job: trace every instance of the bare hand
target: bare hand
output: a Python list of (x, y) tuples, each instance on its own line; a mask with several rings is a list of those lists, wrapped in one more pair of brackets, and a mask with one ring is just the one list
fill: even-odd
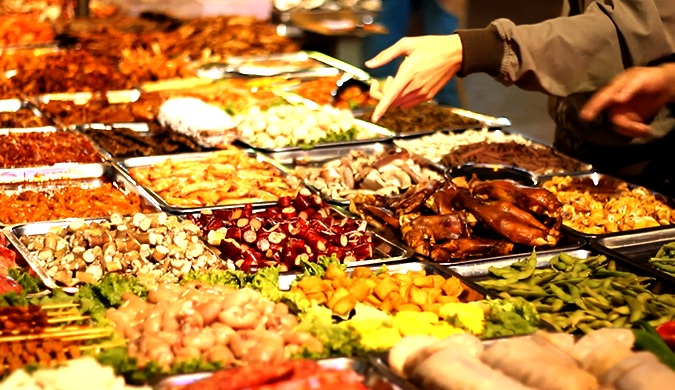
[(439, 91), (460, 70), (463, 58), (461, 39), (457, 34), (445, 36), (429, 36), (406, 38), (401, 39), (394, 45), (383, 51), (374, 58), (365, 63), (370, 68), (375, 68), (383, 65), (402, 55), (406, 55), (394, 79), (390, 81), (381, 87), (382, 96), (372, 115), (372, 121), (377, 122), (389, 107), (399, 107), (407, 108), (428, 100), (432, 99)]
[(586, 104), (580, 114), (582, 119), (589, 121), (597, 117), (601, 111), (606, 110), (616, 132), (629, 137), (643, 137), (651, 135), (651, 129), (648, 123), (673, 96), (673, 85), (675, 81), (675, 69), (670, 65), (658, 67), (637, 67), (629, 69), (619, 75), (608, 85), (593, 96)]

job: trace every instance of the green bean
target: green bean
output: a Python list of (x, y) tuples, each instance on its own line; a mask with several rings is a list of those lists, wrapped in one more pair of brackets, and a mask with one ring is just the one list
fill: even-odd
[(577, 310), (568, 317), (566, 321), (568, 325), (572, 327), (576, 327), (579, 323), (592, 321), (596, 319), (594, 316), (588, 314), (583, 310)]
[(607, 302), (605, 303), (593, 297), (586, 297), (588, 298), (584, 298), (586, 302), (592, 305), (598, 309), (598, 310), (607, 311), (612, 309), (612, 306)]
[(615, 325), (611, 322), (606, 320), (597, 320), (588, 324), (588, 326), (594, 329), (597, 329), (605, 327), (612, 327)]
[(626, 323), (628, 318), (624, 316), (622, 316), (613, 321), (612, 322), (614, 327), (624, 327)]
[(588, 286), (583, 286), (582, 289), (583, 291), (599, 302), (599, 304), (608, 307), (603, 310), (607, 310), (612, 307), (611, 306), (609, 301), (605, 297), (589, 288)]
[(654, 320), (648, 321), (648, 322), (651, 326), (656, 327), (665, 323), (669, 321), (673, 318), (673, 314), (671, 312), (671, 314), (663, 316)]
[(557, 299), (554, 299), (552, 304), (551, 305), (553, 311), (555, 312), (559, 312), (563, 308), (565, 303), (563, 300), (559, 299), (555, 298)]
[(579, 324), (577, 328), (583, 332), (583, 333), (588, 334), (592, 332), (593, 332), (594, 329), (593, 329), (589, 326), (585, 324)]
[(566, 253), (563, 252), (558, 255), (559, 260), (566, 264), (567, 265), (572, 265), (576, 263), (581, 259), (577, 258), (576, 258)]
[(630, 314), (628, 318), (628, 323), (633, 323), (641, 319), (644, 315), (642, 304), (635, 298), (631, 296), (625, 296), (626, 302), (630, 310)]
[(611, 312), (608, 316), (607, 320), (613, 322), (620, 318), (621, 316), (619, 313), (615, 312)]
[(559, 298), (565, 302), (571, 303), (575, 301), (574, 300), (572, 296), (566, 293), (559, 287), (554, 284), (552, 284), (548, 287), (550, 287), (552, 293)]
[(619, 307), (614, 307), (613, 306), (612, 311), (621, 315), (627, 316), (630, 314), (630, 310), (628, 306), (621, 306)]
[(514, 289), (509, 291), (510, 296), (518, 296), (526, 298), (530, 298), (547, 297), (548, 295), (549, 294), (544, 291), (530, 290), (522, 290)]

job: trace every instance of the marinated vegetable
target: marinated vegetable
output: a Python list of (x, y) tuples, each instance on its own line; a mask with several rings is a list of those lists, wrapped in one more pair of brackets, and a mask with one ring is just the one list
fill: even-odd
[(140, 133), (131, 129), (115, 127), (103, 130), (91, 129), (84, 130), (84, 133), (100, 146), (114, 157), (120, 158), (170, 154), (193, 152), (201, 150), (201, 146), (197, 144), (190, 138), (161, 127), (151, 126), (150, 133)]
[(52, 227), (46, 235), (22, 236), (20, 239), (48, 275), (62, 285), (73, 286), (84, 283), (94, 283), (108, 273), (131, 274), (150, 284), (162, 281), (175, 282), (192, 270), (219, 269), (232, 268), (232, 264), (221, 260), (198, 239), (199, 228), (190, 221), (179, 221), (176, 216), (168, 216), (163, 213), (148, 215), (138, 213), (128, 218), (115, 213), (107, 221), (87, 223), (81, 219), (72, 220), (67, 226)]
[(0, 200), (5, 206), (0, 212), (0, 223), (9, 224), (55, 220), (77, 217), (82, 218), (104, 217), (114, 213), (127, 215), (142, 211), (147, 211), (151, 210), (137, 194), (120, 189), (115, 183), (103, 183), (99, 186), (94, 187), (86, 186), (78, 186), (76, 181), (50, 190), (34, 190), (30, 189), (13, 193), (9, 191), (0, 192)]
[(207, 212), (189, 218), (202, 229), (203, 235), (211, 245), (217, 246), (225, 256), (233, 260), (238, 268), (247, 271), (254, 271), (263, 267), (280, 265), (283, 271), (298, 269), (303, 262), (316, 262), (318, 257), (335, 255), (346, 263), (372, 258), (374, 247), (372, 238), (366, 231), (366, 224), (347, 217), (339, 216), (317, 195), (312, 195), (308, 190), (302, 189), (295, 198), (281, 197), (276, 206), (254, 213), (250, 204), (245, 207)]
[(662, 246), (659, 250), (655, 255), (655, 256), (649, 259), (649, 263), (660, 270), (670, 274), (675, 275), (675, 242), (671, 242)]
[(560, 331), (589, 333), (593, 329), (605, 327), (631, 327), (635, 322), (644, 319), (655, 325), (668, 321), (675, 315), (675, 296), (668, 294), (655, 294), (650, 288), (651, 278), (639, 276), (629, 272), (619, 270), (616, 263), (601, 255), (584, 258), (577, 258), (564, 253), (552, 258), (549, 267), (536, 269), (537, 257), (534, 253), (529, 257), (504, 268), (490, 268), (491, 279), (479, 282), (481, 286), (493, 291), (498, 291), (501, 297), (521, 296), (534, 303), (542, 318)]
[(562, 212), (564, 225), (580, 232), (590, 234), (602, 234), (674, 224), (675, 220), (675, 213), (669, 205), (644, 187), (633, 187), (624, 181), (607, 176), (602, 176), (595, 174), (587, 177), (569, 177), (559, 176), (543, 183), (543, 187), (554, 193), (563, 206)]
[(64, 131), (48, 132), (11, 133), (4, 135), (0, 135), (0, 168), (11, 168), (50, 165), (67, 162), (88, 163), (101, 162), (101, 158), (90, 142), (84, 136)]
[[(378, 122), (379, 125), (398, 133), (415, 133), (458, 128), (476, 127), (482, 124), (477, 120), (461, 116), (453, 112), (451, 108), (438, 106), (431, 104), (421, 104), (406, 109), (398, 107), (388, 109), (387, 111)], [(358, 116), (359, 119), (369, 121), (371, 117), (371, 113), (368, 113)]]

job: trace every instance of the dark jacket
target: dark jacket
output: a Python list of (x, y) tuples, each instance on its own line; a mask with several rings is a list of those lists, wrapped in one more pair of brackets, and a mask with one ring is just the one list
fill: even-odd
[(556, 145), (565, 151), (607, 170), (619, 172), (654, 155), (654, 150), (669, 141), (675, 148), (675, 134), (668, 135), (675, 127), (672, 106), (663, 110), (652, 124), (655, 129), (654, 137), (647, 139), (631, 139), (613, 132), (608, 122), (603, 120), (590, 124), (579, 121), (577, 113), (592, 93), (603, 86), (628, 67), (652, 65), (672, 58), (675, 51), (675, 0), (566, 0), (562, 17), (551, 19), (538, 24), (517, 26), (511, 20), (501, 19), (492, 22), (486, 29), (458, 30), (464, 46), (464, 61), (460, 76), (481, 72), (490, 74), (505, 85), (516, 85), (523, 89), (543, 92), (551, 96), (549, 112), (556, 123)]

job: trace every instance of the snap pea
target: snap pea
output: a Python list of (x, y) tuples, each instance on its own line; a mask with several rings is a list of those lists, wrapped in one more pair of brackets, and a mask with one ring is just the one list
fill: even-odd
[(559, 287), (552, 283), (549, 287), (554, 295), (556, 296), (565, 302), (572, 303), (575, 299), (570, 295), (566, 293)]
[(628, 318), (628, 322), (632, 323), (637, 321), (641, 319), (644, 315), (644, 314), (641, 302), (637, 300), (637, 298), (630, 296), (625, 296), (626, 302), (630, 310), (630, 313)]

